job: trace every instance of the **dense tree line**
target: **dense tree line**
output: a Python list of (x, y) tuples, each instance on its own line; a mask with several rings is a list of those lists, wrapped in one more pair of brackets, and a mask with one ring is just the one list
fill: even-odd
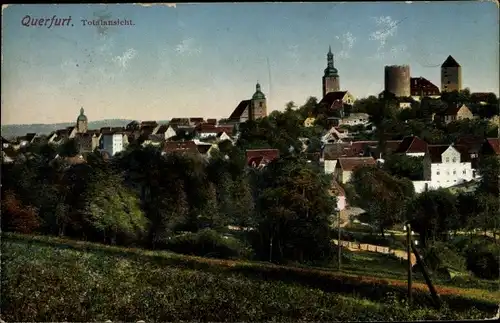
[[(266, 118), (239, 124), (236, 144), (227, 141), (219, 143), (219, 149), (207, 160), (199, 156), (175, 153), (163, 155), (160, 148), (142, 146), (132, 141), (127, 150), (107, 161), (97, 152), (86, 154), (86, 163), (74, 163), (64, 157), (76, 156), (78, 149), (75, 141), (70, 140), (58, 147), (47, 144), (37, 144), (22, 149), (23, 157), (2, 166), (2, 229), (27, 233), (38, 233), (70, 237), (113, 244), (132, 245), (156, 249), (168, 249), (205, 255), (215, 250), (215, 255), (226, 257), (242, 255), (236, 248), (252, 248), (256, 259), (276, 261), (312, 261), (329, 259), (330, 247), (330, 220), (336, 204), (330, 194), (331, 178), (323, 174), (316, 163), (305, 160), (309, 153), (320, 153), (321, 147), (320, 136), (332, 126), (327, 119), (336, 114), (310, 97), (300, 108), (290, 101), (283, 112), (274, 111)], [(422, 173), (421, 159), (390, 154), (382, 167), (359, 168), (346, 188), (350, 202), (365, 209), (369, 221), (383, 234), (393, 226), (412, 221), (425, 246), (428, 241), (446, 240), (452, 231), (479, 229), (497, 235), (498, 193), (498, 159), (482, 158), (480, 169), (483, 178), (476, 193), (451, 195), (445, 191), (436, 191), (415, 195), (411, 181), (419, 178)], [(444, 125), (431, 121), (430, 116), (446, 106), (446, 102), (474, 100), (466, 91), (445, 96), (441, 101), (428, 98), (412, 103), (411, 109), (399, 110), (393, 98), (379, 99), (374, 97), (358, 100), (348, 112), (367, 112), (376, 131), (360, 131), (358, 136), (378, 141), (383, 151), (387, 140), (400, 139), (408, 135), (417, 135), (431, 143), (449, 143), (463, 134), (491, 135), (497, 129), (483, 120), (465, 120)], [(274, 148), (279, 150), (281, 158), (260, 171), (246, 166), (245, 150), (253, 148)], [(304, 120), (312, 115), (317, 119), (314, 127), (304, 128)], [(247, 228), (228, 238), (228, 226)], [(478, 105), (477, 109), (492, 109), (496, 98), (491, 97), (486, 105)], [(302, 138), (309, 142), (305, 150)]]

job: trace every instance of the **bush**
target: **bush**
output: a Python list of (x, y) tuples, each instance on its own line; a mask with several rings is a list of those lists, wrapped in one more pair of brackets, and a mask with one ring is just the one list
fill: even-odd
[(489, 251), (481, 251), (477, 252), (473, 252), (468, 254), (467, 261), (467, 269), (473, 272), (477, 277), (485, 279), (498, 279), (500, 275), (499, 274), (499, 270), (500, 270), (498, 253), (495, 254)]
[(426, 248), (423, 253), (424, 260), (429, 269), (434, 272), (439, 273), (446, 273), (445, 269), (451, 269), (455, 271), (465, 271), (466, 267), (466, 262), (464, 257), (448, 247), (445, 243), (435, 242)]
[(475, 237), (473, 238), (467, 238), (457, 239), (455, 242), (455, 247), (462, 252), (463, 255), (466, 259), (466, 264), (467, 270), (471, 271), (476, 277), (486, 279), (499, 279), (500, 263), (499, 255), (500, 253), (500, 248), (490, 237)]
[(4, 196), (2, 203), (2, 231), (11, 231), (26, 234), (34, 233), (40, 226), (40, 221), (36, 209), (32, 207), (23, 205), (16, 195), (9, 190)]
[(204, 229), (196, 233), (187, 233), (168, 239), (164, 247), (169, 250), (179, 253), (199, 256), (213, 258), (233, 259), (236, 258), (250, 258), (252, 254), (252, 250), (234, 237), (223, 236), (219, 233), (211, 229)]

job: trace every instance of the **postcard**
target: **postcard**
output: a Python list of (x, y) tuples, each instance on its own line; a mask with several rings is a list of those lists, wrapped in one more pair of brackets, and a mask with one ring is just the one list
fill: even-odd
[(455, 2), (404, 2), (72, 4), (11, 4), (2, 6), (1, 127), (1, 321), (122, 322), (208, 321), (381, 321), (498, 319), (499, 247), (500, 228), (498, 175), (500, 171), (499, 94), (499, 10), (495, 2), (463, 1)]

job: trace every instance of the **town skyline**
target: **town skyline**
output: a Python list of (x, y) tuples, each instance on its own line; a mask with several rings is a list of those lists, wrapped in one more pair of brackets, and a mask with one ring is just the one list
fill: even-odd
[[(463, 66), (463, 88), (469, 87), (473, 92), (492, 92), (498, 95), (498, 12), (489, 7), (496, 4), (473, 2), (449, 3), (397, 3), (243, 4), (178, 5), (174, 8), (165, 6), (103, 5), (13, 5), (4, 10), (2, 78), (2, 124), (53, 123), (73, 121), (82, 105), (90, 120), (120, 119), (163, 120), (175, 117), (206, 117), (227, 118), (241, 100), (249, 99), (255, 91), (255, 84), (259, 82), (267, 98), (268, 111), (283, 110), (286, 103), (292, 101), (299, 105), (312, 95), (321, 100), (321, 78), (327, 62), (326, 56), (330, 45), (340, 78), (340, 89), (348, 91), (358, 98), (376, 95), (384, 88), (384, 65), (409, 65), (412, 77), (425, 77), (440, 88), (440, 66), (450, 54)], [(73, 17), (74, 26), (52, 28), (23, 26), (22, 19), (28, 15), (32, 17)], [(79, 20), (102, 17), (132, 21), (135, 25), (119, 26), (82, 26)], [(444, 28), (457, 19), (462, 21), (451, 28)], [(463, 39), (457, 42), (457, 34)]]

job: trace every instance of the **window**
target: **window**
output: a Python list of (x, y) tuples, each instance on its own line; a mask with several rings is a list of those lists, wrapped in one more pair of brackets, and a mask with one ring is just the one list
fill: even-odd
[(447, 175), (450, 175), (450, 173), (451, 172), (447, 171)]
[(456, 158), (454, 157), (453, 156), (452, 162), (455, 163), (456, 162)]
[(453, 175), (456, 175), (456, 170), (453, 170)]
[(466, 170), (463, 170), (463, 174), (465, 175), (466, 174)]
[(445, 159), (446, 163), (449, 163), (449, 157), (446, 157)]
[(440, 172), (438, 171), (437, 170), (436, 175), (440, 175)]

